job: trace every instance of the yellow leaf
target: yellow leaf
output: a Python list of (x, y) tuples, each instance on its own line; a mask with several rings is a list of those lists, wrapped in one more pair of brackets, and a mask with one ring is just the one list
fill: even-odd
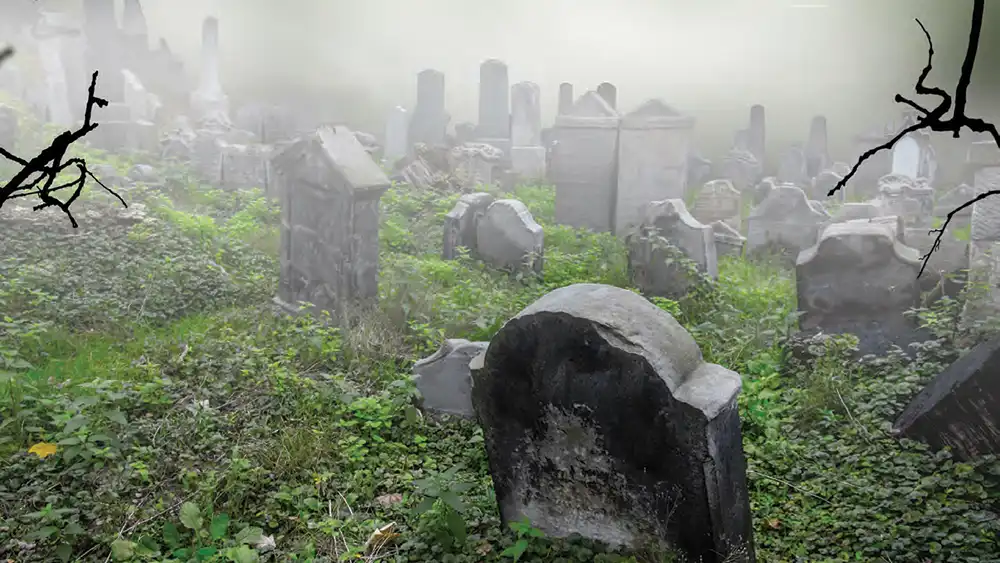
[(392, 522), (375, 530), (369, 537), (365, 544), (365, 551), (371, 553), (380, 549), (399, 536), (399, 534), (394, 532), (395, 522)]
[(27, 451), (36, 455), (40, 458), (43, 459), (51, 455), (55, 454), (57, 450), (57, 446), (54, 444), (46, 442), (40, 442), (30, 447), (31, 448)]

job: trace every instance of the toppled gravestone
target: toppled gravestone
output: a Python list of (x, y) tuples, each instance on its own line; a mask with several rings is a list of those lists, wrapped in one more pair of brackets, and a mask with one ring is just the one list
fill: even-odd
[(479, 222), (495, 199), (491, 194), (482, 192), (463, 195), (445, 217), (444, 236), (442, 258), (446, 260), (453, 260), (458, 256), (458, 247), (466, 247), (473, 255), (477, 249), (477, 230)]
[(493, 201), (476, 225), (476, 250), (479, 257), (492, 266), (500, 269), (519, 270), (526, 269), (541, 274), (543, 266), (544, 234), (542, 227), (535, 222), (530, 212), (522, 202), (511, 199)]
[(491, 341), (486, 352), (472, 361), (474, 411), (482, 428), (502, 523), (527, 519), (549, 536), (564, 537), (574, 533), (607, 543), (635, 547), (658, 544), (686, 552), (691, 560), (710, 563), (755, 561), (737, 399), (742, 381), (737, 373), (704, 361), (692, 336), (670, 315), (632, 291), (599, 284), (575, 284), (548, 293), (507, 322)]
[(639, 227), (627, 237), (628, 257), (628, 270), (635, 286), (646, 295), (676, 299), (682, 297), (698, 284), (702, 275), (715, 279), (718, 274), (715, 234), (712, 227), (701, 223), (688, 212), (682, 199), (669, 199), (648, 204), (643, 208)]
[(798, 258), (796, 268), (797, 295), (801, 330), (806, 333), (821, 332), (829, 334), (849, 333), (858, 336), (860, 354), (881, 354), (896, 344), (905, 350), (910, 343), (921, 340), (921, 334), (913, 320), (905, 312), (920, 305), (920, 291), (917, 278), (920, 264), (916, 251), (899, 242), (892, 225), (861, 220), (832, 224), (824, 229), (816, 245), (803, 251)]
[(967, 459), (986, 454), (1000, 454), (1000, 378), (996, 377), (1000, 369), (1000, 337), (978, 345), (933, 379), (910, 403), (893, 424), (894, 435), (924, 442), (936, 449), (948, 447), (961, 458)]
[(470, 360), (486, 350), (489, 342), (473, 342), (462, 339), (447, 339), (436, 353), (415, 363), (413, 367), (413, 380), (422, 398), (422, 409), (433, 412), (456, 415), (467, 418), (474, 417), (471, 396), (471, 381)]

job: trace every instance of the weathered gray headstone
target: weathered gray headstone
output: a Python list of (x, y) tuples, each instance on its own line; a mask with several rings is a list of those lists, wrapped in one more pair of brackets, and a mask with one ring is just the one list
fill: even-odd
[(201, 64), (201, 74), (197, 90), (192, 94), (191, 105), (197, 121), (208, 119), (227, 124), (230, 122), (228, 96), (224, 93), (221, 83), (219, 67), (219, 23), (216, 17), (208, 17), (203, 21)]
[(920, 305), (920, 291), (917, 280), (920, 264), (916, 251), (900, 243), (893, 229), (887, 225), (863, 221), (832, 224), (822, 232), (816, 245), (803, 251), (797, 259), (796, 278), (801, 330), (808, 332), (821, 331), (828, 334), (852, 333), (858, 337), (860, 354), (883, 353), (894, 344), (904, 348), (919, 338), (916, 324), (905, 312)]
[(536, 223), (527, 207), (520, 201), (509, 199), (494, 201), (487, 209), (483, 216), (477, 223), (477, 253), (484, 261), (497, 268), (518, 270), (525, 269), (541, 274), (543, 268), (544, 234), (541, 226)]
[(508, 67), (504, 62), (494, 59), (490, 59), (483, 62), (480, 66), (479, 101), (479, 118), (477, 130), (477, 140), (495, 145), (506, 153), (510, 148), (510, 88), (508, 76)]
[(761, 178), (763, 171), (760, 161), (749, 150), (734, 149), (729, 151), (721, 163), (720, 176), (731, 181), (736, 189), (744, 193), (757, 184)]
[(558, 108), (557, 115), (561, 115), (567, 113), (573, 105), (575, 99), (573, 94), (574, 90), (573, 84), (569, 83), (561, 83), (559, 87)]
[(510, 157), (512, 169), (522, 178), (535, 180), (544, 178), (547, 152), (542, 144), (541, 133), (541, 97), (539, 85), (531, 82), (521, 82), (511, 86), (511, 148)]
[(757, 104), (750, 107), (750, 113), (748, 131), (748, 149), (763, 168), (766, 158), (766, 129), (765, 110), (764, 106)]
[(491, 194), (483, 192), (462, 195), (456, 204), (445, 217), (444, 238), (442, 257), (446, 260), (451, 260), (457, 258), (457, 248), (466, 247), (473, 255), (477, 251), (477, 232), (478, 224), (487, 209), (496, 199)]
[(642, 207), (649, 202), (685, 197), (687, 169), (694, 119), (677, 111), (660, 100), (654, 99), (648, 101), (621, 119), (618, 148), (618, 174), (614, 224), (617, 234), (623, 234), (638, 224)]
[(617, 90), (616, 86), (608, 82), (602, 82), (597, 88), (597, 92), (605, 101), (608, 105), (610, 107), (617, 110)]
[[(1000, 195), (993, 195), (977, 201), (972, 205), (969, 280), (974, 290), (963, 311), (964, 322), (969, 323), (986, 320), (1000, 313)], [(973, 142), (969, 147), (968, 164), (974, 171), (974, 190), (977, 197), (982, 194), (1000, 190), (1000, 149), (991, 141)]]
[(220, 145), (220, 171), (219, 184), (227, 190), (248, 189), (256, 188), (267, 191), (268, 162), (270, 158), (269, 147), (264, 145), (252, 145), (232, 144), (221, 140)]
[(475, 416), (471, 397), (472, 385), (470, 363), (473, 358), (486, 351), (489, 342), (472, 342), (462, 339), (449, 339), (444, 341), (440, 349), (431, 356), (417, 361), (413, 367), (413, 378), (415, 385), (421, 396), (423, 409), (431, 412), (455, 415), (470, 419)]
[(783, 154), (780, 163), (777, 179), (780, 183), (785, 183), (794, 185), (801, 188), (807, 188), (810, 184), (810, 179), (807, 172), (807, 166), (806, 153), (800, 145), (796, 144), (787, 149)]
[(812, 180), (812, 189), (810, 194), (813, 198), (824, 200), (831, 197), (834, 201), (844, 201), (847, 191), (845, 186), (832, 196), (828, 193), (836, 187), (844, 177), (832, 169), (827, 169), (819, 172)]
[(289, 312), (297, 312), (300, 301), (311, 304), (313, 310), (328, 311), (335, 320), (342, 321), (344, 310), (351, 302), (373, 300), (378, 294), (379, 224), (379, 198), (390, 187), (390, 181), (349, 129), (339, 126), (322, 128), (292, 144), (272, 159), (272, 171), (281, 177), (281, 220), (280, 279), (276, 303)]
[(409, 131), (409, 148), (416, 143), (424, 143), (430, 145), (439, 145), (445, 142), (448, 123), (450, 118), (445, 109), (445, 75), (439, 71), (431, 69), (427, 69), (418, 73), (417, 82), (417, 100), (410, 123)]
[(742, 256), (746, 241), (746, 238), (741, 235), (740, 232), (724, 221), (714, 221), (711, 225), (713, 230), (716, 247), (717, 258), (723, 256)]
[(409, 114), (405, 108), (397, 106), (392, 109), (387, 120), (386, 125), (384, 155), (385, 161), (391, 165), (401, 159), (406, 157), (409, 151), (408, 140)]
[(797, 187), (788, 185), (779, 185), (771, 190), (762, 203), (752, 210), (747, 219), (747, 252), (752, 253), (769, 249), (778, 251), (794, 259), (802, 249), (811, 247), (816, 243), (820, 225), (828, 219), (825, 215), (813, 209), (803, 190)]
[(810, 179), (816, 176), (830, 164), (830, 158), (828, 148), (828, 138), (827, 121), (825, 116), (817, 115), (811, 120), (808, 139), (805, 149), (807, 175)]
[(705, 224), (709, 224), (718, 221), (724, 221), (738, 230), (741, 226), (742, 200), (742, 195), (729, 180), (714, 180), (705, 184), (697, 191), (691, 213), (699, 221)]
[(550, 177), (556, 188), (555, 216), (557, 223), (579, 228), (586, 228), (599, 232), (610, 232), (613, 228), (613, 209), (617, 191), (618, 169), (618, 139), (620, 115), (606, 103), (597, 92), (591, 91), (581, 96), (568, 112), (556, 117), (553, 135), (555, 143), (550, 158)]
[[(640, 226), (627, 237), (629, 271), (633, 282), (644, 294), (675, 299), (683, 296), (698, 283), (700, 275), (717, 278), (718, 272), (715, 237), (713, 228), (698, 221), (689, 213), (681, 199), (670, 199), (650, 203), (643, 207)], [(684, 264), (682, 258), (689, 260), (694, 264)], [(693, 265), (696, 271), (688, 269)]]
[(549, 537), (564, 537), (575, 533), (591, 539), (637, 548), (652, 543), (680, 549), (691, 559), (711, 563), (751, 563), (755, 560), (737, 401), (741, 383), (739, 374), (705, 362), (693, 337), (667, 313), (633, 292), (605, 285), (577, 284), (552, 291), (510, 319), (492, 340), (486, 352), (473, 360), (473, 406), (482, 428), (502, 523), (516, 522), (526, 517)]
[(893, 425), (893, 434), (927, 443), (935, 449), (948, 447), (961, 459), (969, 459), (990, 454), (1000, 454), (1000, 380), (997, 376), (997, 367), (1000, 363), (1000, 339), (995, 338), (979, 344), (937, 376), (912, 400)]
[(485, 143), (467, 143), (453, 148), (448, 153), (451, 168), (464, 189), (472, 189), (478, 186), (490, 186), (499, 180), (498, 171), (504, 155), (502, 151), (493, 145)]
[(0, 146), (16, 154), (20, 135), (19, 115), (17, 111), (14, 107), (0, 103)]

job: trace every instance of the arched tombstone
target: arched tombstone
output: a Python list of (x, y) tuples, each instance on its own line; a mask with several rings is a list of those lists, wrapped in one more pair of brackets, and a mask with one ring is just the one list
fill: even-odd
[(815, 244), (821, 225), (827, 221), (828, 217), (814, 208), (801, 188), (789, 185), (778, 185), (772, 189), (760, 204), (752, 210), (747, 220), (747, 254), (753, 254), (768, 249), (778, 251), (793, 261), (800, 251)]
[[(698, 283), (701, 274), (715, 279), (718, 274), (716, 247), (713, 227), (700, 222), (689, 213), (682, 199), (669, 199), (648, 203), (642, 210), (641, 220), (638, 228), (628, 235), (626, 242), (628, 249), (628, 268), (634, 284), (646, 295), (676, 299), (682, 297)], [(691, 261), (699, 274), (692, 271), (681, 262), (681, 257)]]
[(576, 284), (549, 292), (506, 323), (491, 341), (486, 352), (471, 360), (473, 406), (482, 430), (501, 518), (504, 524), (526, 518), (552, 538), (575, 534), (604, 542), (634, 547), (656, 543), (684, 551), (692, 561), (749, 563), (755, 560), (737, 401), (741, 383), (739, 374), (705, 361), (694, 339), (672, 316), (631, 291), (601, 284)]
[(903, 138), (894, 145), (892, 151), (892, 157), (891, 174), (901, 175), (913, 179), (917, 178), (920, 174), (921, 162), (921, 148), (918, 142), (911, 137), (908, 136)]
[[(906, 350), (909, 344), (921, 338), (915, 322), (905, 313), (912, 308), (919, 306), (920, 292), (917, 275), (920, 268), (918, 252), (898, 241), (898, 224), (857, 220), (829, 225), (823, 230), (816, 245), (801, 252), (797, 260), (796, 277), (800, 327), (807, 333), (819, 331), (829, 334), (851, 333), (858, 337), (860, 354), (882, 354), (895, 344)], [(896, 223), (896, 218), (886, 218)]]

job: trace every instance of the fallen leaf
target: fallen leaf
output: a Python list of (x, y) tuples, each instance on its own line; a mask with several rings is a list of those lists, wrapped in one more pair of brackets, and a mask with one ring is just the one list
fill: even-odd
[(476, 549), (477, 553), (484, 556), (488, 554), (492, 551), (492, 547), (490, 543), (486, 541), (484, 541), (478, 545)]
[(388, 524), (377, 529), (373, 532), (365, 543), (364, 548), (366, 551), (370, 553), (378, 550), (390, 542), (390, 541), (399, 536), (399, 534), (393, 532), (395, 525), (395, 521)]
[(780, 520), (776, 518), (775, 518), (767, 520), (767, 525), (773, 529), (777, 529), (780, 528), (781, 524)]
[(46, 442), (39, 442), (29, 448), (28, 452), (36, 455), (40, 458), (43, 459), (56, 453), (57, 449), (57, 445)]
[(269, 536), (262, 536), (259, 542), (256, 543), (255, 546), (259, 551), (265, 552), (269, 551), (275, 548), (276, 544), (273, 535)]

